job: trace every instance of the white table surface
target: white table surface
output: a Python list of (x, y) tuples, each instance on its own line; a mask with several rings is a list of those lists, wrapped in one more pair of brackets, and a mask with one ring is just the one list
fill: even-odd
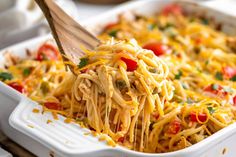
[(12, 157), (12, 155), (6, 151), (1, 148), (0, 149), (0, 157)]
[(86, 3), (78, 2), (77, 1), (79, 1), (80, 0), (76, 0), (76, 1), (76, 5), (78, 9), (77, 12), (78, 10), (78, 19), (80, 20), (84, 20), (94, 16), (98, 14), (106, 11), (113, 8), (118, 5), (95, 5)]

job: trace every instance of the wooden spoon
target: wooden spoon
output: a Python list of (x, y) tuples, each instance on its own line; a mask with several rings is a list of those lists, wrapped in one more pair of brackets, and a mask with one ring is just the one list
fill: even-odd
[(67, 14), (56, 4), (54, 0), (35, 0), (43, 12), (50, 26), (53, 36), (56, 41), (59, 50), (63, 57), (63, 60), (66, 61), (70, 60), (76, 64), (78, 64), (80, 58), (85, 54), (81, 48), (82, 47), (86, 48), (87, 49), (92, 50), (96, 47), (101, 43), (99, 39), (98, 39), (84, 28)]

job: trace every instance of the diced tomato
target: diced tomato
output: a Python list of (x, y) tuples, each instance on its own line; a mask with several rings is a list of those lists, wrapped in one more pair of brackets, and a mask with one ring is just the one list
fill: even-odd
[(235, 107), (236, 105), (236, 94), (233, 98), (233, 101)]
[(205, 91), (213, 94), (216, 95), (226, 96), (228, 93), (225, 91), (224, 90), (222, 86), (217, 84), (215, 84), (216, 87), (217, 85), (217, 88), (214, 87), (214, 84), (212, 84), (208, 86), (203, 90)]
[(87, 68), (82, 70), (81, 69), (81, 73), (85, 73), (89, 70)]
[(212, 84), (208, 86), (204, 89), (204, 91), (209, 92), (216, 95), (220, 92), (218, 91), (224, 88), (223, 87), (219, 85), (218, 84), (218, 88), (216, 89), (213, 88), (213, 84)]
[(62, 108), (62, 107), (59, 103), (55, 102), (45, 102), (44, 105), (46, 108), (54, 110), (61, 110)]
[(235, 76), (236, 74), (236, 68), (232, 68), (232, 67), (227, 66), (222, 69), (223, 73), (226, 78), (231, 78)]
[(11, 82), (13, 83), (8, 83), (8, 87), (9, 86), (13, 88), (21, 93), (24, 93), (25, 91), (24, 87), (22, 87), (24, 86), (17, 82)]
[(105, 30), (111, 29), (112, 28), (118, 24), (115, 22), (112, 23), (110, 23), (105, 26)]
[(57, 49), (53, 46), (49, 44), (43, 44), (38, 50), (36, 58), (36, 60), (40, 61), (45, 60), (57, 60), (61, 57), (59, 57), (59, 53)]
[(180, 58), (183, 56), (179, 53), (175, 55), (179, 58)]
[(118, 140), (118, 142), (124, 143), (125, 138), (124, 137), (120, 137)]
[(153, 43), (149, 43), (143, 46), (144, 49), (147, 49), (153, 51), (153, 52), (156, 56), (160, 56), (165, 54), (169, 54), (170, 52), (170, 50), (168, 46), (164, 44), (157, 42), (151, 42)]
[(181, 7), (179, 5), (175, 4), (168, 4), (170, 5), (165, 6), (162, 11), (162, 14), (167, 16), (167, 15), (171, 14), (178, 15), (182, 14), (182, 12), (183, 12)]
[(167, 133), (172, 134), (176, 134), (180, 131), (181, 127), (181, 123), (179, 121), (175, 120), (171, 122), (168, 129)]
[(202, 39), (201, 38), (197, 38), (195, 41), (196, 44), (200, 44), (202, 41)]
[(133, 71), (137, 69), (137, 62), (134, 60), (127, 58), (121, 57), (121, 60), (125, 62), (127, 67), (127, 71)]
[[(197, 116), (195, 112), (191, 112), (193, 113), (190, 113), (190, 120), (194, 122), (198, 122), (199, 119), (200, 122), (205, 122), (207, 119), (207, 115), (203, 113), (199, 113), (198, 116), (197, 118)], [(198, 120), (196, 119), (198, 118)]]

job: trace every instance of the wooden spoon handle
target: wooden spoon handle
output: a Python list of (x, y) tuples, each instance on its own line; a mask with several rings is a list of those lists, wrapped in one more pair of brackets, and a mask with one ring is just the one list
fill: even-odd
[(52, 32), (54, 39), (55, 39), (59, 49), (62, 54), (65, 55), (63, 48), (59, 39), (58, 36), (57, 32), (56, 32), (52, 17), (50, 11), (48, 7), (44, 1), (45, 0), (35, 0), (35, 1), (41, 9), (43, 12), (48, 22)]
[(49, 24), (59, 49), (63, 56), (66, 55), (65, 59), (67, 60), (66, 56), (67, 57), (72, 61), (77, 64), (79, 62), (79, 58), (83, 57), (84, 53), (81, 47), (92, 50), (100, 44), (100, 40), (98, 39), (90, 33), (74, 20), (68, 15), (52, 0), (35, 0), (40, 7), (44, 14)]

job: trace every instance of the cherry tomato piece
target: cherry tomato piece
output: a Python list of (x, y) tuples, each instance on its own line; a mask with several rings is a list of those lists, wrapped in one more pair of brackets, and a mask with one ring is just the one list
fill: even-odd
[(190, 115), (190, 120), (194, 122), (198, 122), (198, 120), (201, 122), (205, 122), (207, 119), (207, 115), (203, 113), (199, 113), (197, 116), (195, 112), (192, 112)]
[(203, 90), (210, 93), (211, 93), (215, 95), (219, 95), (223, 96), (223, 97), (227, 95), (228, 93), (225, 91), (224, 90), (222, 86), (217, 84), (212, 84), (208, 86)]
[(124, 143), (125, 138), (124, 137), (120, 137), (118, 140), (118, 142)]
[(121, 60), (124, 61), (127, 67), (127, 71), (133, 71), (137, 69), (137, 62), (134, 60), (122, 57), (121, 56)]
[(59, 103), (55, 102), (45, 102), (44, 105), (46, 108), (53, 110), (61, 110), (62, 108), (62, 107)]
[(105, 30), (111, 29), (112, 28), (118, 24), (115, 22), (114, 23), (110, 23), (105, 26)]
[(49, 44), (43, 44), (38, 50), (36, 58), (36, 60), (40, 61), (47, 60), (59, 60), (60, 56), (59, 58), (59, 53), (57, 49), (53, 46)]
[(167, 133), (168, 132), (170, 134), (177, 134), (181, 129), (181, 123), (179, 121), (175, 120), (170, 123)]
[(222, 70), (225, 77), (230, 78), (234, 77), (236, 74), (236, 68), (232, 68), (232, 67), (227, 66), (222, 69), (224, 70)]
[(170, 50), (168, 46), (164, 44), (157, 42), (151, 42), (153, 43), (149, 43), (143, 46), (144, 49), (147, 49), (153, 51), (153, 52), (156, 56), (160, 56), (165, 54), (169, 54), (170, 52)]
[(236, 94), (233, 98), (233, 101), (235, 107), (236, 105)]
[(13, 83), (8, 83), (8, 87), (9, 86), (13, 88), (21, 93), (24, 93), (25, 91), (24, 87), (22, 87), (24, 86), (17, 82), (11, 82)]
[(163, 8), (162, 13), (162, 14), (167, 16), (167, 15), (171, 14), (178, 15), (182, 14), (182, 12), (183, 12), (181, 7), (179, 5), (175, 4), (169, 4), (171, 5), (167, 5)]
[(212, 84), (208, 86), (204, 89), (204, 91), (209, 92), (216, 95), (220, 92), (219, 91), (223, 89), (223, 87), (218, 85), (217, 89), (214, 89), (213, 84)]

